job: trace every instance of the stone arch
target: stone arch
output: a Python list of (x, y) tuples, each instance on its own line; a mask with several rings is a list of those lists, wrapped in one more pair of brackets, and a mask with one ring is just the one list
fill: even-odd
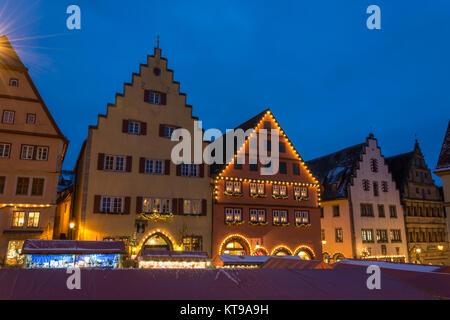
[(254, 251), (253, 250), (253, 255), (262, 255), (266, 256), (270, 254), (269, 253), (267, 249), (261, 246), (257, 248), (256, 247)]
[(335, 253), (333, 256), (333, 261), (336, 262), (340, 261), (346, 258), (345, 257), (343, 254), (339, 253)]

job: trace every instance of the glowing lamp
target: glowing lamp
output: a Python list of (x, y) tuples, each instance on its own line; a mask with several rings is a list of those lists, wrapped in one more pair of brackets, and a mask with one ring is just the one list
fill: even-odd
[(74, 221), (73, 223), (72, 221), (69, 225), (70, 229), (74, 229), (75, 225)]

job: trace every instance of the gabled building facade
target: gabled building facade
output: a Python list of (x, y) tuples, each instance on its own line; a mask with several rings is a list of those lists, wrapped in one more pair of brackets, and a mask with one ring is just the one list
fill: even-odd
[(365, 142), (307, 162), (308, 166), (323, 186), (321, 220), (322, 230), (323, 256), (325, 261), (334, 262), (347, 258), (382, 260), (402, 262), (408, 262), (408, 257), (404, 219), (398, 190), (374, 136), (370, 134)]
[(33, 238), (42, 239), (52, 239), (56, 207), (58, 181), (68, 141), (62, 134), (29, 75), (28, 70), (23, 64), (6, 36), (1, 36), (0, 41), (0, 200), (0, 264), (20, 264), (20, 253), (24, 240)]
[(210, 253), (211, 233), (211, 193), (208, 167), (200, 164), (187, 164), (175, 165), (171, 160), (171, 151), (177, 142), (171, 141), (172, 132), (178, 128), (186, 128), (193, 136), (195, 117), (192, 116), (192, 107), (186, 104), (186, 95), (180, 92), (180, 83), (173, 81), (173, 71), (167, 68), (167, 60), (161, 57), (161, 49), (155, 48), (154, 55), (149, 56), (146, 64), (140, 66), (140, 72), (132, 75), (132, 82), (125, 84), (123, 94), (117, 94), (115, 104), (108, 104), (106, 115), (100, 115), (96, 126), (89, 127), (87, 139), (83, 146), (76, 164), (76, 182), (74, 188), (72, 227), (71, 237), (81, 240), (107, 240), (112, 239), (125, 241), (136, 256), (141, 249), (203, 251)]
[(444, 139), (441, 150), (437, 165), (434, 172), (437, 175), (442, 179), (442, 185), (444, 205), (444, 212), (446, 217), (447, 225), (447, 240), (450, 241), (450, 121), (449, 121), (447, 130), (445, 134)]
[(442, 199), (438, 188), (434, 183), (431, 172), (426, 163), (417, 140), (413, 151), (408, 153), (397, 155), (386, 159), (393, 177), (399, 190), (405, 216), (406, 229), (408, 246), (409, 261), (414, 263), (425, 264), (445, 265), (448, 264), (448, 251), (447, 228)]
[[(214, 189), (213, 228), (213, 242), (212, 247), (213, 257), (220, 255), (297, 255), (305, 259), (321, 259), (319, 192), (319, 185), (308, 169), (298, 153), (281, 128), (270, 110), (266, 110), (236, 128), (245, 131), (254, 129), (254, 137), (246, 139), (244, 145), (239, 145), (233, 150), (235, 158), (227, 161), (224, 165), (212, 166)], [(279, 146), (274, 145), (268, 133), (267, 151), (271, 152), (274, 148), (279, 147), (279, 170), (273, 175), (261, 175), (261, 164), (250, 164), (250, 139), (260, 138), (260, 129), (273, 130), (280, 130)], [(235, 161), (239, 151), (245, 155), (245, 163), (240, 164)]]

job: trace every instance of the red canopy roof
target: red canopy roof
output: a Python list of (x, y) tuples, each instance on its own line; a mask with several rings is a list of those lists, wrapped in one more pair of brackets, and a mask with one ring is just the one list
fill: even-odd
[[(191, 270), (173, 269), (169, 270), (153, 269), (149, 270), (137, 269), (81, 269), (82, 290), (67, 290), (66, 283), (69, 276), (64, 269), (0, 269), (0, 299), (109, 299), (202, 300), (249, 300), (285, 300), (332, 299), (431, 299), (450, 298), (450, 275), (446, 274), (428, 273), (428, 278), (414, 279), (413, 275), (402, 275), (402, 271), (396, 271), (401, 274), (393, 276), (382, 271), (381, 290), (369, 290), (366, 284), (368, 276), (365, 270), (358, 268), (338, 270), (333, 269), (321, 270), (269, 269), (213, 269)], [(436, 274), (442, 278), (434, 278)]]
[(27, 254), (112, 254), (116, 253), (117, 254), (126, 253), (124, 243), (120, 241), (87, 241), (65, 240), (49, 240), (29, 239), (24, 242), (22, 253)]
[(285, 259), (277, 257), (272, 257), (261, 265), (260, 268), (281, 269), (332, 269), (332, 266), (320, 260), (303, 260)]

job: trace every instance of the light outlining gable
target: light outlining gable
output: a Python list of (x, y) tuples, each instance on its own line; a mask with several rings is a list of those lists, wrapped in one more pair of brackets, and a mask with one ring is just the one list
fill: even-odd
[(308, 173), (314, 184), (318, 185), (318, 181), (306, 165), (306, 164), (288, 137), (279, 124), (270, 110), (267, 110), (261, 117), (261, 118), (257, 125), (253, 129), (254, 131), (250, 137), (246, 137), (246, 139), (244, 143), (235, 154), (233, 159), (224, 167), (218, 175), (219, 178), (225, 175), (226, 172), (230, 165), (233, 165), (235, 160), (240, 153), (244, 152), (247, 147), (249, 142), (259, 130), (260, 125), (269, 117), (269, 118), (279, 131), (279, 134), (284, 137), (287, 141), (289, 146), (300, 162), (304, 170)]
[[(270, 110), (269, 109), (264, 113), (262, 114), (260, 119), (257, 124), (253, 129), (254, 131), (248, 138), (247, 136), (244, 143), (235, 154), (233, 159), (225, 165), (225, 167), (219, 172), (214, 181), (214, 197), (217, 201), (218, 191), (218, 184), (220, 180), (242, 181), (247, 182), (266, 183), (284, 185), (304, 186), (313, 187), (317, 190), (318, 203), (319, 207), (321, 203), (321, 191), (320, 184), (309, 169), (304, 161), (284, 131), (279, 124)], [(250, 140), (252, 139), (259, 129), (258, 129), (266, 119), (269, 119), (276, 127), (279, 131), (279, 134), (286, 139), (289, 146), (302, 166), (304, 171), (306, 171), (313, 183), (290, 182), (280, 181), (276, 181), (268, 178), (264, 180), (233, 177), (225, 176), (227, 171), (234, 162), (238, 154), (245, 152)]]

